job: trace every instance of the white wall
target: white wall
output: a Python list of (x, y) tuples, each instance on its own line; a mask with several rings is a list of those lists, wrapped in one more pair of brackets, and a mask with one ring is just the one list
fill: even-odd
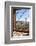
[[(20, 43), (20, 44), (9, 44), (9, 45), (8, 44), (6, 45), (6, 44), (4, 44), (4, 2), (7, 1), (7, 0), (0, 0), (0, 46), (36, 46), (36, 42), (35, 43)], [(32, 2), (32, 3), (36, 3), (36, 0), (11, 0), (11, 1), (18, 1), (18, 2)], [(9, 0), (8, 0), (9, 1)]]

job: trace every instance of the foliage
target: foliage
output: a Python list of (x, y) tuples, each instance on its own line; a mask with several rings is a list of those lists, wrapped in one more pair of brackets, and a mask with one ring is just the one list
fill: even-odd
[(25, 29), (29, 28), (29, 24), (16, 24), (16, 29), (24, 29), (25, 27)]

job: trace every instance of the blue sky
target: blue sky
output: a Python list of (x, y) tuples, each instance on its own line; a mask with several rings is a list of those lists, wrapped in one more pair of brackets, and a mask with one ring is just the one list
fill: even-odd
[(30, 13), (30, 10), (32, 9), (27, 10), (29, 9), (19, 9), (21, 10), (16, 10), (16, 21), (24, 21), (26, 17), (27, 19), (30, 18), (31, 11)]

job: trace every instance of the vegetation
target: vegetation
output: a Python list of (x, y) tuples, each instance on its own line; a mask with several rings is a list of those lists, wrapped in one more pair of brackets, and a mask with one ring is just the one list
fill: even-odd
[(26, 22), (25, 24), (21, 23), (17, 24), (16, 22), (16, 28), (17, 30), (22, 29), (22, 30), (27, 29), (29, 29), (29, 23), (27, 24)]

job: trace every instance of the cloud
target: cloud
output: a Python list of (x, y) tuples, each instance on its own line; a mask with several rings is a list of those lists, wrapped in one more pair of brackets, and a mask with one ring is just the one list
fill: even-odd
[[(30, 15), (31, 13), (29, 9), (29, 12), (27, 8), (25, 13), (24, 14), (25, 9), (20, 9), (22, 10), (16, 10), (16, 21), (25, 21), (25, 19), (26, 17), (28, 22), (29, 20)], [(29, 18), (28, 16), (29, 14)]]

